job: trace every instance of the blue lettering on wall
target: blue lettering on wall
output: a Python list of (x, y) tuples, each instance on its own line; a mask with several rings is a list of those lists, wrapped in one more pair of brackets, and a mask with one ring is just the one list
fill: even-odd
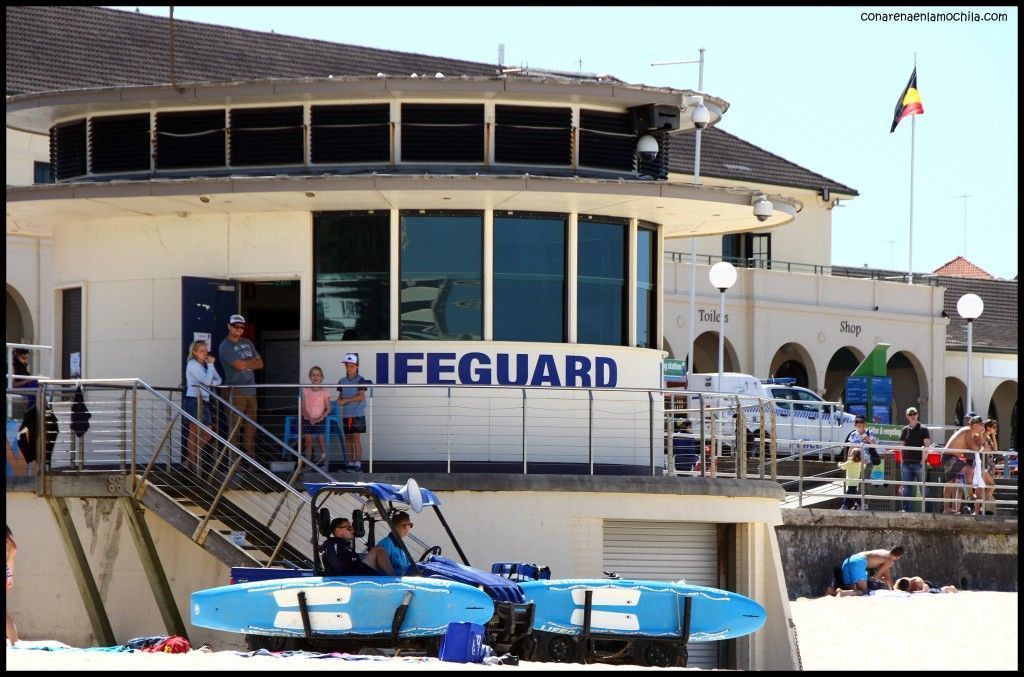
[(423, 364), (410, 364), (414, 360), (422, 361), (424, 353), (395, 353), (395, 383), (400, 384), (405, 384), (409, 383), (408, 376), (411, 373), (423, 372)]
[(595, 368), (596, 372), (595, 379), (595, 385), (598, 387), (614, 387), (617, 382), (617, 365), (615, 361), (607, 357), (597, 357), (595, 361)]
[(590, 372), (591, 366), (591, 362), (589, 358), (585, 356), (568, 355), (566, 359), (566, 370), (565, 385), (571, 387), (577, 386), (582, 387), (591, 387), (591, 377)]
[[(463, 384), (490, 384), (491, 380), (490, 357), (485, 354), (477, 352), (471, 352), (463, 356), (459, 361), (459, 381)], [(480, 366), (473, 368), (474, 362), (479, 363)]]
[(457, 382), (453, 379), (442, 379), (441, 373), (453, 373), (455, 370), (455, 364), (441, 364), (441, 360), (450, 361), (454, 361), (456, 356), (455, 353), (427, 353), (427, 382), (433, 384), (453, 385)]
[(554, 386), (560, 386), (561, 384), (553, 355), (539, 355), (536, 367), (530, 385), (535, 386), (547, 385)]
[(618, 364), (610, 357), (591, 357), (579, 355), (556, 356), (549, 354), (536, 355), (499, 353), (493, 357), (481, 352), (469, 352), (460, 356), (452, 352), (425, 353), (419, 352), (397, 352), (393, 354), (381, 352), (376, 355), (376, 382), (382, 384), (389, 383), (389, 376), (393, 370), (395, 384), (409, 384), (415, 374), (424, 374), (423, 383), (434, 385), (454, 385), (461, 384), (515, 386), (560, 386), (564, 383), (568, 387), (616, 387)]
[(502, 353), (497, 355), (497, 377), (499, 385), (526, 385), (529, 376), (528, 363), (529, 355), (521, 354), (516, 355), (516, 377), (514, 380), (509, 377), (509, 367), (510, 355)]

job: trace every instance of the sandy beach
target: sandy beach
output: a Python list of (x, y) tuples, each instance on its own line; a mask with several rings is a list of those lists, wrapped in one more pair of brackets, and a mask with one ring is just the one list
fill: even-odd
[[(921, 594), (904, 597), (862, 597), (799, 599), (790, 603), (804, 670), (1016, 670), (1018, 666), (1017, 593), (965, 592), (953, 594)], [(191, 652), (187, 654), (107, 653), (80, 651), (47, 651), (17, 648), (6, 649), (6, 670), (161, 670), (333, 670), (561, 670), (614, 671), (642, 669), (634, 666), (582, 665), (524, 662), (516, 667), (444, 663), (435, 659), (374, 657), (357, 661), (324, 658), (243, 656), (231, 651)], [(853, 642), (857, 649), (851, 650), (851, 637), (863, 638), (866, 634), (872, 639)], [(971, 637), (979, 638), (976, 647)]]

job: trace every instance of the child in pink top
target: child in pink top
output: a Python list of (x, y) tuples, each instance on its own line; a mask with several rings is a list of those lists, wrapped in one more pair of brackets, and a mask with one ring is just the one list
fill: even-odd
[(309, 373), (310, 382), (314, 385), (302, 388), (302, 431), (304, 435), (304, 453), (307, 459), (313, 461), (313, 443), (314, 439), (318, 442), (321, 452), (314, 464), (327, 466), (327, 452), (325, 440), (325, 419), (330, 413), (333, 401), (332, 392), (320, 386), (325, 376), (319, 366), (313, 366)]

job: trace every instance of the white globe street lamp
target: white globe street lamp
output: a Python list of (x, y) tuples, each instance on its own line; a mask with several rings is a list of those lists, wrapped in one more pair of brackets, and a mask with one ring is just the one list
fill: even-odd
[(712, 266), (709, 272), (709, 282), (720, 291), (719, 341), (718, 348), (718, 384), (717, 389), (721, 392), (723, 385), (724, 353), (725, 294), (728, 289), (732, 287), (737, 278), (737, 272), (733, 265), (725, 261), (720, 261)]
[(973, 321), (981, 315), (984, 309), (984, 302), (977, 294), (969, 293), (960, 297), (957, 303), (957, 313), (967, 321), (967, 408), (969, 412), (974, 412), (972, 400), (972, 355)]

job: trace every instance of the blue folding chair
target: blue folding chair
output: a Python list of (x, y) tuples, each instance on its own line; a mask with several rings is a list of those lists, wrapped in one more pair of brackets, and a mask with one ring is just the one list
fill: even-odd
[[(329, 453), (332, 433), (336, 430), (341, 448), (343, 462), (347, 464), (348, 460), (347, 448), (345, 442), (345, 438), (341, 421), (341, 412), (337, 401), (333, 401), (330, 414), (325, 419), (325, 444)], [(294, 416), (286, 416), (283, 440), (287, 446), (298, 437), (298, 418)], [(288, 455), (287, 450), (282, 450), (282, 459), (287, 459)]]

